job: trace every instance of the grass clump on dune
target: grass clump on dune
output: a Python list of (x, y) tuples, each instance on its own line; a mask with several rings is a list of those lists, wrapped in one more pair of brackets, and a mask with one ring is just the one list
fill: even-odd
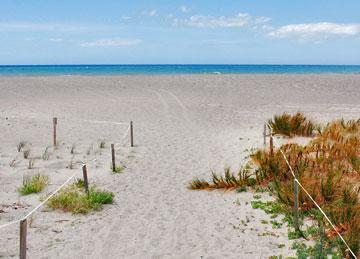
[(30, 177), (25, 177), (23, 181), (23, 185), (19, 188), (18, 187), (18, 192), (23, 195), (27, 195), (33, 193), (38, 193), (40, 192), (48, 185), (49, 181), (49, 177), (45, 175), (39, 174)]
[(116, 165), (114, 169), (111, 164), (110, 168), (111, 166), (111, 170), (113, 174), (123, 173), (124, 169), (125, 171), (125, 166), (117, 165)]
[(89, 194), (88, 196), (84, 189), (83, 183), (81, 180), (73, 184), (62, 190), (48, 201), (48, 206), (54, 209), (58, 209), (66, 212), (70, 212), (76, 214), (85, 214), (92, 210), (96, 210), (101, 209), (103, 204), (113, 204), (114, 193), (102, 190), (98, 190), (95, 186), (90, 187)]
[(216, 174), (215, 172), (212, 173), (212, 177), (210, 181), (204, 180), (206, 179), (201, 179), (197, 178), (188, 183), (188, 189), (194, 190), (209, 189), (207, 190), (216, 189), (233, 189), (245, 186), (251, 186), (255, 184), (255, 179), (251, 177), (251, 172), (250, 174), (251, 169), (249, 165), (242, 168), (235, 174), (230, 171), (230, 167), (225, 169), (224, 176)]
[[(251, 157), (257, 168), (255, 173), (258, 184), (262, 185), (272, 182), (273, 190), (276, 194), (280, 202), (288, 206), (290, 211), (294, 203), (293, 178), (289, 168), (281, 152), (283, 152), (301, 183), (329, 217), (336, 227), (337, 231), (341, 234), (354, 252), (360, 256), (360, 176), (359, 168), (360, 154), (360, 120), (337, 120), (328, 124), (307, 144), (303, 146), (293, 143), (283, 145), (274, 151), (272, 156), (268, 150), (257, 150)], [(304, 192), (300, 190), (299, 201), (301, 212), (321, 222), (324, 227), (329, 244), (337, 239), (337, 234), (323, 217), (322, 214), (318, 215), (316, 206)], [(338, 250), (345, 251), (344, 245), (340, 241)]]
[(268, 121), (268, 125), (269, 124), (273, 130), (273, 134), (278, 134), (290, 137), (297, 136), (314, 136), (314, 132), (317, 127), (315, 123), (309, 119), (301, 112), (297, 112), (296, 114), (292, 115), (288, 113), (284, 113), (281, 115), (275, 115), (273, 119)]
[[(227, 169), (224, 176), (219, 176), (213, 173), (211, 180), (197, 179), (189, 182), (188, 189), (217, 189), (221, 188), (230, 189), (236, 188), (241, 192), (243, 187), (254, 181), (257, 188), (267, 187), (277, 198), (276, 203), (269, 202), (253, 201), (251, 205), (255, 208), (260, 208), (273, 214), (284, 213), (289, 225), (293, 225), (294, 189), (294, 179), (289, 167), (289, 164), (302, 185), (334, 224), (336, 232), (320, 212), (314, 203), (300, 187), (299, 191), (299, 206), (301, 220), (305, 216), (314, 220), (322, 231), (310, 235), (312, 239), (318, 239), (317, 244), (321, 249), (319, 258), (324, 258), (333, 251), (340, 254), (340, 257), (353, 258), (344, 244), (338, 237), (336, 231), (340, 233), (355, 254), (360, 258), (360, 119), (346, 121), (342, 119), (331, 122), (322, 127), (309, 120), (301, 113), (293, 115), (285, 113), (280, 116), (276, 116), (268, 122), (273, 129), (273, 133), (291, 137), (296, 135), (313, 137), (307, 144), (288, 143), (274, 149), (272, 153), (268, 150), (258, 149), (250, 155), (251, 163), (254, 169), (242, 169), (235, 175)], [(302, 232), (296, 231), (296, 239), (300, 236), (309, 236)], [(273, 204), (281, 204), (274, 208)]]

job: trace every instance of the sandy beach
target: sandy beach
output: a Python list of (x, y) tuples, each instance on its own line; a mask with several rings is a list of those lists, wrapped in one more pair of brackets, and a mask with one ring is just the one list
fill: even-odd
[[(90, 182), (115, 193), (115, 204), (104, 206), (103, 210), (84, 215), (72, 215), (44, 207), (35, 213), (28, 228), (28, 258), (266, 258), (280, 254), (294, 256), (296, 252), (290, 248), (294, 241), (288, 240), (286, 225), (276, 230), (260, 221), (271, 219), (264, 211), (253, 209), (250, 204), (255, 195), (251, 191), (243, 193), (216, 191), (191, 191), (186, 188), (188, 182), (196, 177), (208, 178), (212, 171), (222, 172), (226, 166), (236, 170), (244, 164), (252, 148), (263, 147), (262, 133), (264, 122), (276, 113), (301, 111), (315, 120), (323, 122), (342, 117), (349, 119), (358, 118), (360, 113), (360, 75), (351, 74), (261, 75), (242, 75), (90, 76), (0, 77), (0, 225), (22, 217), (39, 203), (40, 198), (53, 191), (75, 172), (81, 178), (81, 163), (88, 164)], [(18, 257), (19, 225), (15, 224), (0, 230), (0, 258)], [(16, 189), (22, 184), (24, 176), (40, 173), (46, 173), (50, 178), (50, 184), (43, 193), (20, 196)], [(123, 173), (114, 175), (110, 170), (110, 143), (118, 144), (117, 155), (119, 161), (126, 167)], [(31, 142), (31, 157), (35, 159), (34, 168), (28, 170), (28, 162), (16, 151), (19, 141)], [(129, 121), (134, 121), (135, 148), (129, 147), (129, 138), (121, 139), (128, 127)], [(52, 117), (58, 117), (58, 148), (54, 149), (52, 145)], [(51, 158), (45, 161), (40, 156), (48, 145)], [(272, 200), (269, 195), (262, 193), (261, 200)], [(124, 124), (97, 123), (93, 121), (120, 122)], [(98, 143), (105, 139), (105, 148), (101, 149)], [(74, 145), (76, 151), (74, 155), (69, 152)], [(75, 167), (70, 169), (69, 164), (72, 159)], [(9, 165), (15, 159), (15, 165)], [(240, 222), (247, 221), (246, 226)]]

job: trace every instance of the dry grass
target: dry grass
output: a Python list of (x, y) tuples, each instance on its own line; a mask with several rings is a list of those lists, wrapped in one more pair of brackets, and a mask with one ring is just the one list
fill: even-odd
[(42, 159), (45, 161), (49, 160), (50, 156), (49, 149), (51, 147), (47, 146), (44, 151), (42, 155)]
[(29, 159), (28, 164), (28, 169), (33, 169), (34, 168), (35, 160), (36, 159), (31, 158), (33, 159)]
[(100, 149), (104, 149), (106, 146), (106, 141), (104, 140), (100, 140), (99, 147)]
[[(299, 180), (302, 184), (335, 224), (338, 230), (345, 238), (354, 252), (360, 255), (360, 202), (359, 198), (360, 194), (360, 175), (359, 171), (360, 167), (360, 120), (354, 121), (349, 121), (339, 120), (330, 123), (323, 128), (318, 134), (309, 144), (302, 146), (295, 144), (285, 144), (275, 151), (272, 157), (268, 151), (261, 150), (256, 151), (251, 157), (258, 168), (255, 173), (258, 184), (266, 184), (273, 181), (274, 192), (275, 191), (280, 201), (290, 207), (294, 204), (293, 184), (293, 178), (289, 169), (280, 151), (282, 150), (297, 175)], [(308, 197), (301, 191), (299, 201), (302, 212), (311, 214), (316, 207)], [(332, 240), (336, 234), (328, 224), (324, 221), (327, 237)]]
[(212, 173), (212, 177), (210, 181), (204, 180), (206, 179), (201, 179), (197, 178), (188, 183), (188, 189), (194, 190), (209, 189), (207, 190), (216, 189), (233, 189), (244, 186), (249, 186), (254, 185), (256, 179), (252, 178), (251, 169), (249, 165), (248, 165), (242, 168), (235, 174), (230, 171), (230, 167), (225, 169), (224, 176), (218, 175), (214, 172)]
[(70, 152), (72, 155), (75, 154), (76, 150), (76, 146), (74, 143), (71, 148)]
[(23, 141), (20, 141), (17, 145), (17, 151), (20, 152), (21, 152), (24, 147), (26, 146), (27, 142)]
[(273, 134), (278, 134), (290, 137), (297, 136), (314, 136), (314, 132), (317, 128), (317, 125), (312, 121), (306, 118), (304, 114), (300, 112), (295, 113), (297, 114), (292, 115), (288, 113), (284, 113), (281, 115), (275, 115), (273, 119), (268, 121), (268, 125), (269, 124), (273, 130)]
[(27, 149), (23, 151), (23, 155), (24, 159), (25, 159), (29, 158), (31, 151), (29, 147), (28, 149)]

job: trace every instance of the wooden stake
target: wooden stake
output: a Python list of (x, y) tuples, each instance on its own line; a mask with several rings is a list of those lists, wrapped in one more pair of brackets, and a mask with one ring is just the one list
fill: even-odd
[(295, 231), (300, 231), (299, 218), (299, 187), (297, 182), (294, 178), (294, 223)]
[(133, 134), (133, 121), (131, 121), (130, 124), (130, 141), (131, 147), (134, 147)]
[(88, 183), (87, 170), (86, 165), (83, 165), (82, 168), (83, 174), (84, 184), (85, 190), (88, 196), (89, 196), (89, 187)]
[(266, 123), (264, 124), (263, 135), (264, 141), (264, 145), (266, 145), (266, 133), (267, 135)]
[(111, 144), (112, 161), (112, 170), (114, 173), (116, 169), (115, 158), (115, 153), (114, 144)]
[(27, 219), (24, 219), (20, 221), (20, 254), (19, 258), (22, 259), (26, 259), (27, 247)]
[(57, 117), (54, 117), (53, 120), (53, 144), (55, 147), (57, 143), (55, 142), (57, 141), (56, 138), (56, 131), (57, 121)]
[(273, 146), (273, 137), (271, 134), (270, 139), (270, 155), (272, 158), (274, 153)]

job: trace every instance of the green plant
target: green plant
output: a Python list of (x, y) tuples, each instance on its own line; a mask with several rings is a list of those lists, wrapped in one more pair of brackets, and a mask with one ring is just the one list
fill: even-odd
[(89, 195), (85, 192), (81, 185), (84, 184), (79, 180), (73, 184), (62, 190), (48, 201), (48, 206), (54, 209), (58, 209), (67, 212), (71, 212), (75, 214), (85, 214), (92, 210), (96, 210), (101, 209), (103, 204), (109, 204), (113, 203), (114, 193), (102, 190), (98, 190), (95, 186), (92, 186), (89, 191)]
[(124, 171), (125, 167), (120, 165), (115, 165), (115, 168), (112, 167), (112, 164), (111, 167), (111, 171), (114, 173), (112, 174), (121, 173)]
[(22, 187), (18, 188), (18, 192), (23, 195), (27, 195), (33, 193), (38, 193), (40, 192), (48, 185), (49, 181), (49, 177), (45, 175), (39, 174), (38, 174), (31, 177), (24, 177)]
[(238, 193), (243, 192), (247, 192), (247, 187), (246, 186), (242, 186), (238, 188), (237, 187), (237, 191)]

